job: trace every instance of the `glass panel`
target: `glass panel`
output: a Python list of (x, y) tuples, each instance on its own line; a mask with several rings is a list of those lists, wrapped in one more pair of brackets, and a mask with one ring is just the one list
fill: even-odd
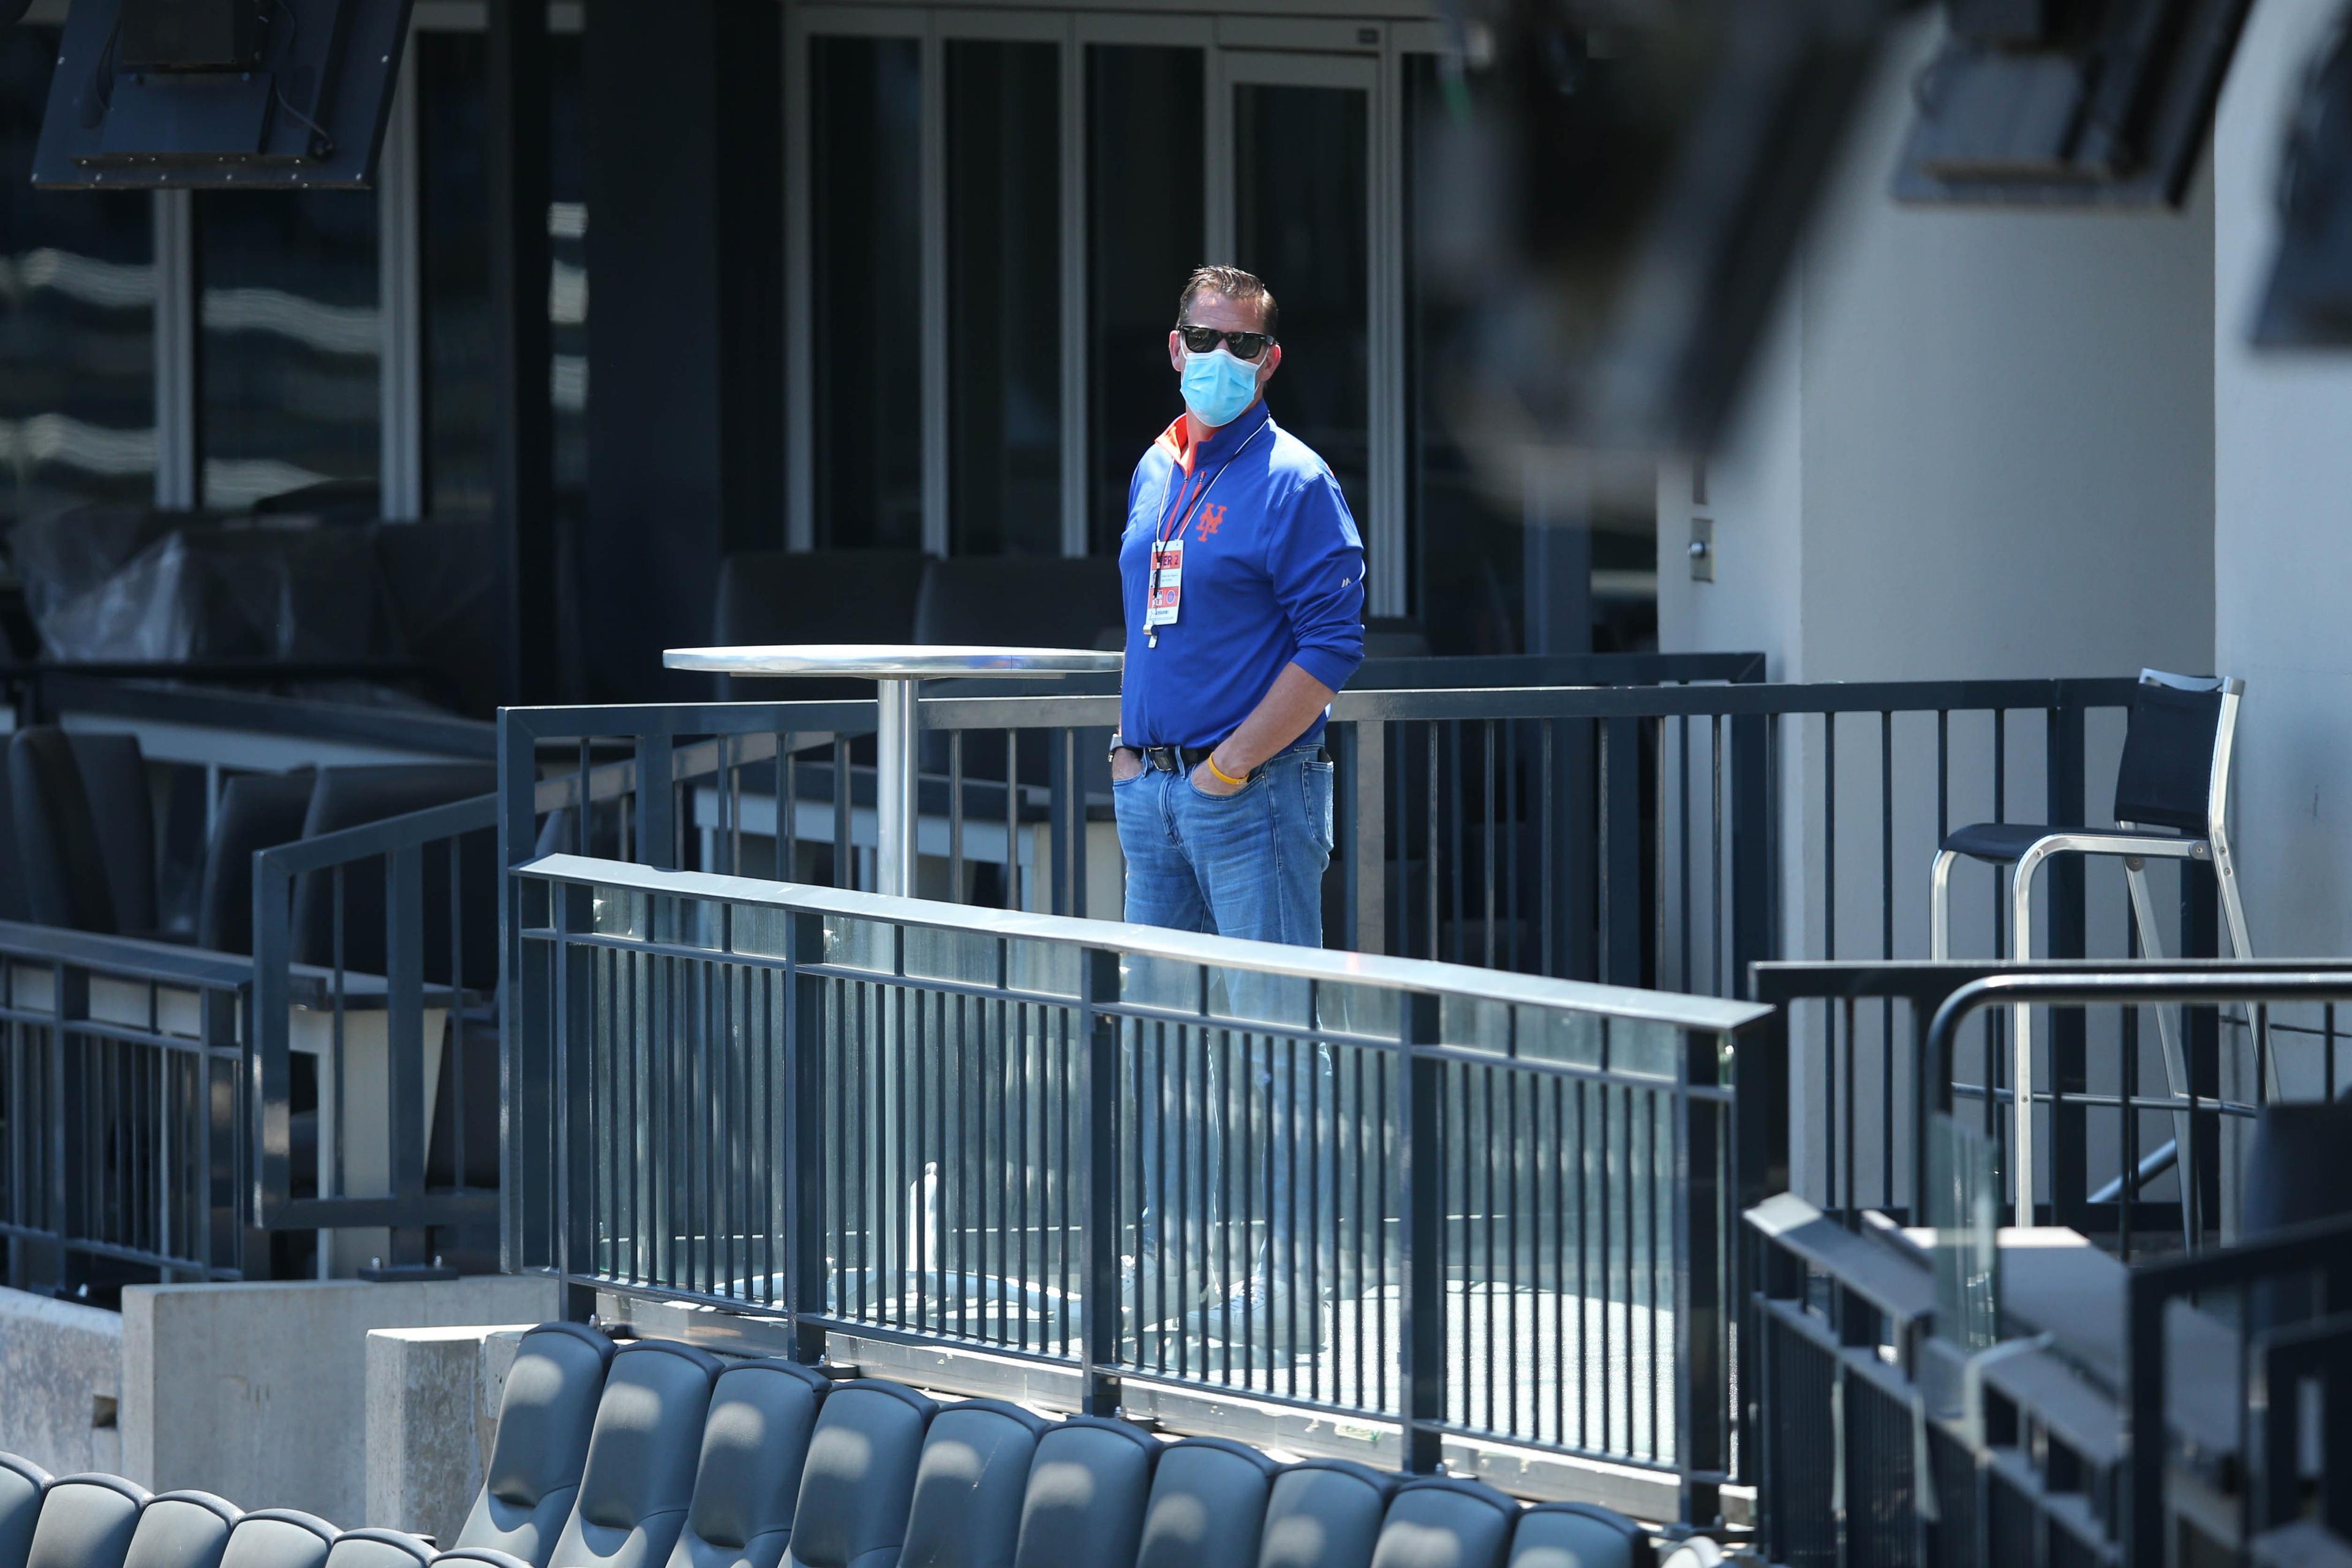
[(1369, 287), (1367, 94), (1352, 89), (1241, 83), (1234, 88), (1236, 263), (1262, 278), (1276, 298), (1284, 362), (1267, 392), (1267, 404), (1281, 425), (1321, 455), (1338, 478), (1360, 524), (1368, 515), (1369, 427), (1368, 327)]
[(738, 904), (732, 907), (732, 951), (742, 954), (780, 958), (788, 956), (792, 916), (787, 911), (772, 907)]
[(1192, 963), (1129, 954), (1122, 959), (1120, 972), (1120, 998), (1127, 1003), (1189, 1013), (1198, 1012), (1202, 1005), (1201, 967)]
[(825, 916), (824, 960), (828, 964), (887, 973), (895, 972), (893, 927), (878, 922), (840, 916)]
[(1511, 1009), (1508, 1004), (1446, 994), (1440, 999), (1439, 1018), (1440, 1039), (1444, 1045), (1502, 1054), (1511, 1050)]
[[(1523, 650), (1521, 446), (1477, 439), (1478, 422), (1457, 415), (1450, 400), (1459, 391), (1448, 371), (1461, 357), (1457, 338), (1466, 329), (1463, 311), (1444, 306), (1421, 287), (1420, 253), (1430, 238), (1421, 234), (1425, 183), (1439, 177), (1425, 132), (1445, 110), (1434, 55), (1412, 55), (1403, 59), (1405, 113), (1403, 194), (1407, 370), (1406, 391), (1406, 533), (1413, 576), (1412, 605), (1437, 654), (1507, 654)], [(1470, 72), (1462, 91), (1481, 92), (1486, 78)]]
[(594, 890), (592, 910), (591, 930), (595, 933), (640, 937), (646, 935), (650, 928), (649, 901), (646, 895), (638, 891), (599, 886)]
[(1055, 44), (953, 40), (945, 44), (949, 323), (950, 520), (954, 549), (959, 554), (1059, 553), (1061, 501), (1059, 49)]
[(1930, 1116), (1926, 1221), (1933, 1229), (1932, 1251), (1936, 1287), (1936, 1332), (1973, 1352), (1990, 1348), (2000, 1340), (1998, 1226), (2002, 1189), (1997, 1148), (1990, 1138), (1941, 1112)]
[(1599, 1016), (1581, 1012), (1526, 1008), (1520, 1010), (1519, 1050), (1524, 1057), (1597, 1068), (1601, 1065), (1603, 1022)]
[(0, 528), (91, 501), (148, 505), (153, 498), (154, 436), (152, 353), (152, 204), (145, 193), (34, 192), (28, 178), (58, 40), (56, 28), (21, 26), (0, 30)]
[(813, 301), (814, 538), (819, 546), (919, 548), (922, 534), (920, 365), (920, 65), (915, 39), (817, 37), (810, 40)]
[(1165, 348), (1184, 278), (1205, 256), (1202, 161), (1191, 153), (1203, 142), (1203, 60), (1197, 48), (1151, 46), (1090, 46), (1087, 50), (1087, 234), (1089, 549), (1096, 553), (1115, 553), (1125, 521), (1128, 489), (1139, 458), (1182, 408)]
[(906, 928), (904, 950), (905, 973), (909, 976), (975, 984), (994, 985), (998, 979), (1000, 941), (982, 934), (909, 926)]
[(1385, 1039), (1401, 1039), (1402, 993), (1366, 985), (1326, 982), (1318, 988), (1319, 1024), (1325, 1028), (1337, 1032)]
[[(495, 340), (492, 334), (487, 149), (487, 43), (483, 33), (433, 31), (415, 36), (422, 286), (425, 299), (425, 456), (428, 514), (439, 520), (490, 517), (495, 424)], [(577, 505), (585, 489), (586, 309), (584, 173), (579, 143), (580, 35), (560, 32), (549, 39), (552, 100), (549, 229), (552, 265), (548, 305), (554, 343), (550, 386), (554, 415), (558, 503)]]
[(201, 303), (203, 500), (209, 508), (234, 509), (287, 492), (338, 483), (337, 500), (365, 505), (380, 470), (378, 248), (377, 195), (362, 191), (205, 192), (196, 195)]
[(1048, 994), (1075, 997), (1080, 995), (1086, 949), (1052, 943), (1014, 941), (1008, 954), (1009, 986), (1015, 990)]
[(1312, 984), (1304, 977), (1275, 975), (1247, 970), (1225, 968), (1215, 971), (1210, 1007), (1213, 1016), (1246, 1023), (1261, 1023), (1304, 1028), (1312, 1026)]
[(1682, 1032), (1671, 1025), (1613, 1018), (1607, 1021), (1610, 1070), (1619, 1073), (1671, 1079), (1677, 1077)]

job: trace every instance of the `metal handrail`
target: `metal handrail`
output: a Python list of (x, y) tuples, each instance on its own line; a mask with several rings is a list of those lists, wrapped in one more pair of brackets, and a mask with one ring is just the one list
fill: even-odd
[(786, 900), (798, 910), (1001, 938), (1112, 947), (1134, 956), (1327, 983), (1427, 991), (1500, 1004), (1584, 1010), (1678, 1028), (1726, 1033), (1742, 1031), (1771, 1016), (1769, 1005), (1439, 963), (1433, 961), (1298, 947), (1097, 920), (1003, 910), (807, 885), (755, 882), (710, 873), (668, 870), (558, 853), (514, 868), (530, 877), (592, 887), (741, 903)]

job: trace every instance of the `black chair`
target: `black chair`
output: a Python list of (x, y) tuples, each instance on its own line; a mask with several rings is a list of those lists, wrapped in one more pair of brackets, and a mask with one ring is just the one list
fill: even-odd
[(1579, 1503), (1548, 1503), (1528, 1509), (1519, 1514), (1512, 1536), (1507, 1568), (1559, 1568), (1566, 1563), (1580, 1568), (1656, 1568), (1655, 1549), (1647, 1532), (1629, 1519), (1597, 1505)]
[(812, 1439), (784, 1563), (787, 1568), (898, 1568), (924, 1436), (938, 1405), (916, 1391), (885, 1381), (859, 1379), (836, 1386), (825, 1396)]
[(1256, 1568), (1368, 1568), (1398, 1478), (1349, 1461), (1312, 1458), (1283, 1468), (1270, 1488)]
[[(770, 551), (735, 552), (722, 559), (717, 587), (713, 642), (720, 646), (851, 643), (906, 643), (913, 640), (917, 606), (927, 559), (920, 552), (891, 550), (828, 550), (799, 552)], [(739, 682), (730, 677), (716, 677), (719, 697), (837, 700), (871, 699), (873, 682), (849, 679)]]
[(226, 782), (217, 804), (199, 896), (197, 942), (203, 948), (249, 955), (252, 950), (252, 858), (257, 851), (296, 841), (302, 836), (316, 780), (315, 771), (305, 770), (283, 774), (233, 775)]
[(343, 1531), (330, 1549), (322, 1568), (426, 1568), (435, 1554), (432, 1546), (420, 1537), (391, 1530), (376, 1528), (362, 1528)]
[(1391, 1498), (1371, 1556), (1371, 1568), (1501, 1568), (1521, 1505), (1495, 1489), (1471, 1479), (1429, 1478), (1402, 1482)]
[(984, 1398), (947, 1405), (935, 1414), (925, 1435), (908, 1517), (902, 1560), (905, 1568), (1006, 1568), (1014, 1559), (1034, 1458), (1048, 1423), (1013, 1405)]
[(157, 1495), (143, 1507), (125, 1560), (124, 1568), (219, 1568), (230, 1532), (242, 1515), (236, 1507), (213, 1494), (193, 1490), (176, 1490)]
[(1257, 1449), (1224, 1438), (1187, 1438), (1167, 1446), (1156, 1464), (1136, 1559), (1136, 1568), (1255, 1568), (1276, 1462)]
[(68, 736), (99, 833), (100, 846), (118, 930), (127, 933), (152, 933), (158, 929), (154, 803), (143, 755), (135, 734), (73, 731)]
[(607, 1336), (585, 1325), (551, 1321), (523, 1335), (504, 1384), (498, 1427), (484, 1466), (484, 1483), (452, 1548), (493, 1550), (543, 1568), (572, 1510), (583, 1471), (591, 1431), (614, 1346)]
[(24, 1568), (39, 1516), (43, 1493), (51, 1478), (44, 1468), (15, 1454), (0, 1453), (0, 1568)]
[(1139, 1544), (1154, 1465), (1161, 1444), (1128, 1422), (1077, 1415), (1049, 1428), (1039, 1440), (1023, 1504), (1014, 1568), (1131, 1568)]
[[(306, 816), (302, 838), (310, 839), (353, 826), (491, 793), (497, 788), (497, 767), (488, 763), (441, 763), (321, 769)], [(496, 831), (487, 828), (461, 838), (458, 860), (462, 916), (462, 982), (484, 991), (495, 984), (498, 964), (496, 921), (480, 913), (496, 908)], [(381, 974), (384, 969), (387, 928), (386, 887), (383, 859), (370, 857), (349, 865), (342, 872), (342, 964), (347, 970)], [(423, 970), (428, 984), (452, 983), (450, 859), (446, 845), (435, 845), (423, 855)], [(298, 879), (292, 920), (296, 961), (322, 966), (335, 962), (336, 879), (328, 874), (310, 874)]]
[(777, 1568), (788, 1545), (812, 1434), (829, 1380), (809, 1368), (785, 1360), (765, 1360), (733, 1366), (720, 1375), (712, 1390), (688, 1516), (668, 1560), (668, 1568)]
[(329, 1521), (299, 1510), (271, 1508), (244, 1513), (230, 1530), (218, 1568), (322, 1568), (325, 1559), (340, 1531)]
[(1092, 649), (1105, 632), (1118, 629), (1123, 622), (1118, 562), (1109, 556), (973, 556), (931, 561), (926, 569), (914, 616), (913, 642), (934, 646), (1006, 646)]
[(122, 1568), (141, 1512), (150, 1495), (145, 1489), (121, 1478), (98, 1474), (81, 1474), (53, 1479), (42, 1493), (39, 1520), (34, 1528), (26, 1560), (26, 1568)]
[(28, 917), (36, 922), (102, 934), (121, 933), (103, 841), (71, 739), (63, 731), (50, 726), (32, 726), (16, 732), (9, 742), (8, 762), (18, 864)]
[[(2245, 683), (2235, 679), (2188, 677), (2144, 668), (2135, 692), (2116, 788), (2113, 828), (2019, 823), (1979, 823), (1952, 831), (1942, 842), (1931, 869), (1931, 958), (1949, 957), (1949, 880), (1958, 858), (2009, 867), (2011, 958), (2021, 962), (2032, 959), (2032, 882), (2043, 862), (2063, 854), (2122, 858), (2142, 954), (2151, 959), (2163, 957), (2163, 945), (2143, 867), (2149, 858), (2210, 861), (2217, 874), (2231, 950), (2240, 958), (2252, 957), (2226, 826), (2233, 735)], [(2018, 1173), (2018, 1213), (2032, 1214), (2034, 1174), (2032, 1008), (2017, 1008), (2012, 1048), (2015, 1131), (2011, 1159)], [(2170, 1008), (2156, 1010), (2162, 1056), (2172, 1094), (2185, 1095), (2189, 1088), (2186, 1060)], [(2188, 1136), (2186, 1116), (2176, 1116), (2176, 1139)], [(2279, 1094), (2273, 1060), (2269, 1095)]]

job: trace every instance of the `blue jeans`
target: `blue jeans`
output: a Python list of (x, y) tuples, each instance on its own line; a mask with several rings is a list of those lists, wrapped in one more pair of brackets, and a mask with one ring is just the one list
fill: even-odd
[[(1328, 1047), (1283, 1037), (1314, 1024), (1303, 1012), (1304, 985), (1236, 970), (1216, 974), (1237, 1030), (1223, 1041), (1185, 1047), (1146, 1029), (1132, 1035), (1144, 1180), (1141, 1248), (1146, 1257), (1159, 1253), (1162, 1208), (1171, 1210), (1186, 1275), (1231, 1275), (1208, 1254), (1245, 1266), (1251, 1281), (1263, 1289), (1270, 1269), (1285, 1281), (1329, 1280), (1328, 1269), (1309, 1265), (1307, 1249), (1328, 1258), (1331, 1175), (1309, 1182), (1309, 1163), (1329, 1157), (1309, 1123), (1311, 1110), (1333, 1117)], [(1332, 848), (1334, 773), (1312, 741), (1278, 753), (1231, 796), (1207, 796), (1185, 774), (1152, 769), (1113, 786), (1118, 826), (1127, 868), (1125, 916), (1129, 922), (1317, 948), (1322, 942), (1322, 883)], [(1249, 1232), (1263, 1231), (1256, 1247), (1244, 1235), (1212, 1245), (1229, 1204)], [(1223, 1131), (1229, 1121), (1252, 1145), (1226, 1163)], [(1224, 1085), (1230, 1072), (1253, 1087), (1247, 1106), (1234, 1104)], [(1250, 1029), (1252, 1024), (1274, 1023), (1278, 1034)], [(1316, 1215), (1299, 1212), (1312, 1190)], [(1178, 1131), (1163, 1137), (1162, 1121), (1172, 1121)]]

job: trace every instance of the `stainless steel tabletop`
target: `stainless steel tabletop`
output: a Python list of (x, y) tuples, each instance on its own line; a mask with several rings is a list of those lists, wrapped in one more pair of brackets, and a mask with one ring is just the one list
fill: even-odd
[(889, 679), (1062, 675), (1114, 672), (1122, 668), (1123, 654), (1082, 649), (885, 645), (775, 645), (669, 649), (663, 655), (666, 668), (741, 676), (844, 676)]

